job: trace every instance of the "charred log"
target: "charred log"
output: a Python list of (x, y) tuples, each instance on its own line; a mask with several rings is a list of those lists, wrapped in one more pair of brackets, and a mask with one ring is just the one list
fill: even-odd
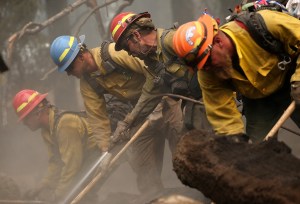
[(261, 144), (235, 143), (225, 137), (216, 137), (205, 132), (201, 131), (192, 131), (184, 135), (179, 143), (173, 159), (173, 167), (179, 179), (184, 184), (197, 189), (202, 192), (205, 196), (217, 203), (257, 203), (270, 203), (274, 204), (279, 203), (300, 203), (300, 160), (293, 156), (290, 149), (282, 142), (275, 140), (259, 143)]

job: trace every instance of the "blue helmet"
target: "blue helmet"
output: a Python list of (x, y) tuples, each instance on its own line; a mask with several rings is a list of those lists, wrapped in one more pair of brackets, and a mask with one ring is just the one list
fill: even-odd
[(61, 72), (65, 71), (68, 67), (73, 61), (77, 55), (79, 51), (81, 46), (84, 42), (85, 38), (85, 35), (80, 35), (79, 39), (80, 42), (78, 42), (77, 38), (73, 36), (60, 36), (55, 39), (52, 43), (50, 49), (50, 53), (51, 57), (54, 62), (58, 67), (58, 71)]

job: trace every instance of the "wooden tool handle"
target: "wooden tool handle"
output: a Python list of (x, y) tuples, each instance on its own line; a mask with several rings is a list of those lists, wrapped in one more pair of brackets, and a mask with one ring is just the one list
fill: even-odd
[(265, 141), (271, 138), (276, 134), (279, 129), (287, 119), (288, 119), (295, 109), (296, 105), (294, 100), (284, 112), (277, 122), (269, 132), (265, 138), (264, 137), (264, 141)]

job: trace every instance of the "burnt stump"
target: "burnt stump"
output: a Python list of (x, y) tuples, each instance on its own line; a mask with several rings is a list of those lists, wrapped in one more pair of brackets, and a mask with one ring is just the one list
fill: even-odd
[(182, 183), (200, 191), (207, 197), (218, 204), (221, 203), (257, 203), (255, 204), (266, 203), (278, 204), (287, 203), (300, 203), (300, 160), (292, 155), (290, 148), (283, 143), (274, 139), (258, 144), (236, 143), (226, 137), (217, 137), (206, 132), (197, 130), (193, 130), (184, 135), (178, 144), (177, 149), (173, 157), (173, 168)]

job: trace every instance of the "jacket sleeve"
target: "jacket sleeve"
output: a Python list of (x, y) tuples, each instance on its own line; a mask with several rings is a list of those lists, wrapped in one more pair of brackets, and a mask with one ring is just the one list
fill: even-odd
[(143, 87), (141, 95), (138, 101), (133, 109), (126, 117), (124, 121), (130, 124), (131, 122), (136, 121), (141, 121), (145, 119), (155, 108), (161, 100), (163, 96), (158, 96), (158, 94), (162, 93), (162, 91), (159, 86), (155, 85), (153, 81), (153, 77), (147, 74), (145, 74), (146, 80)]
[(117, 54), (112, 44), (109, 48), (110, 55), (111, 55), (113, 60), (117, 63), (123, 67), (131, 70), (136, 73), (144, 75), (146, 80), (143, 86), (142, 92), (139, 98), (137, 103), (131, 113), (126, 116), (125, 121), (130, 124), (134, 120), (142, 120), (150, 114), (161, 100), (161, 97), (155, 97), (157, 94), (162, 93), (162, 89), (158, 86), (154, 84), (153, 80), (154, 76), (153, 76), (146, 70), (145, 65), (143, 61), (135, 57), (131, 56), (125, 51), (119, 51)]
[(63, 115), (59, 122), (57, 129), (56, 137), (61, 160), (62, 162), (62, 166), (59, 179), (55, 191), (55, 196), (60, 197), (66, 193), (73, 186), (70, 186), (71, 182), (74, 181), (75, 176), (80, 170), (82, 166), (83, 160), (83, 150), (84, 152), (83, 136), (84, 138), (86, 133), (84, 125), (82, 123), (80, 118), (75, 115), (67, 114)]
[(269, 32), (276, 38), (283, 42), (285, 50), (292, 58), (296, 58), (296, 63), (297, 63), (295, 72), (292, 76), (291, 81), (300, 81), (300, 59), (299, 55), (300, 51), (300, 21), (296, 18), (284, 13), (280, 12), (268, 11), (263, 11), (265, 12), (260, 12), (260, 13), (264, 19), (265, 22)]
[(206, 71), (200, 70), (198, 73), (198, 78), (202, 92), (203, 99), (205, 106), (208, 119), (214, 130), (216, 134), (221, 135), (232, 135), (242, 133), (244, 133), (244, 124), (242, 120), (242, 114), (238, 111), (235, 100), (235, 96), (233, 90), (227, 85), (216, 78)]
[(93, 146), (97, 145), (100, 149), (102, 151), (106, 151), (109, 146), (110, 142), (111, 130), (110, 121), (106, 108), (106, 102), (104, 96), (105, 95), (100, 96), (95, 92), (93, 90), (91, 86), (83, 79), (81, 79), (80, 82), (80, 89), (88, 116), (88, 122), (92, 130), (93, 134), (89, 139), (89, 143)]

